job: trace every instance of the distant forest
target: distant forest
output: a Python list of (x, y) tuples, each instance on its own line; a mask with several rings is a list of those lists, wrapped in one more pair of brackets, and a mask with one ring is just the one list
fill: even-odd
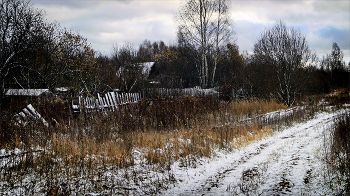
[[(294, 104), (296, 99), (304, 95), (329, 93), (332, 88), (349, 88), (349, 68), (343, 60), (343, 53), (336, 42), (330, 47), (331, 53), (320, 59), (316, 58), (316, 54), (309, 48), (305, 36), (295, 28), (287, 26), (283, 21), (277, 23), (271, 28), (261, 33), (261, 37), (255, 42), (253, 54), (241, 52), (235, 41), (235, 33), (229, 18), (229, 8), (226, 0), (189, 0), (181, 7), (175, 17), (178, 24), (177, 44), (168, 45), (161, 41), (152, 42), (146, 39), (143, 43), (136, 47), (129, 43), (114, 47), (113, 54), (109, 56), (103, 55), (94, 50), (83, 35), (62, 27), (57, 23), (49, 23), (45, 20), (43, 12), (32, 6), (29, 1), (15, 0), (3, 0), (0, 5), (0, 51), (0, 77), (1, 85), (0, 96), (3, 100), (5, 90), (11, 88), (48, 88), (52, 90), (58, 87), (68, 87), (76, 94), (86, 93), (94, 95), (98, 92), (104, 92), (119, 89), (124, 92), (138, 92), (147, 88), (183, 88), (199, 86), (203, 88), (218, 88), (222, 94), (229, 98), (232, 92), (240, 92), (247, 97), (273, 98), (289, 106)], [(155, 62), (149, 73), (145, 73), (142, 66), (143, 62)]]

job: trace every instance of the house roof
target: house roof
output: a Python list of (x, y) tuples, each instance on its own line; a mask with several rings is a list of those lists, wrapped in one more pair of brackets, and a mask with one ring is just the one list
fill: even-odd
[[(148, 77), (150, 73), (152, 66), (156, 63), (154, 62), (143, 62), (145, 63), (142, 63), (134, 64), (138, 66), (142, 69), (142, 74), (147, 76)], [(119, 75), (124, 71), (125, 67), (120, 67), (118, 71), (117, 70), (116, 75)]]
[(51, 91), (48, 89), (8, 89), (5, 94), (5, 96), (41, 96), (43, 94), (51, 94)]
[(155, 63), (156, 62), (143, 62), (145, 63), (141, 63), (140, 65), (142, 68), (142, 72), (143, 74), (147, 74), (147, 76), (148, 76), (150, 72), (152, 67)]
[(59, 87), (54, 89), (56, 90), (54, 91), (65, 92), (66, 92), (70, 90), (70, 88), (68, 87)]

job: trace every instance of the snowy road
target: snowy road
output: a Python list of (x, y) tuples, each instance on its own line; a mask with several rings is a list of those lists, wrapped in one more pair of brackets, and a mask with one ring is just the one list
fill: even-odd
[(316, 195), (331, 194), (329, 187), (325, 186), (327, 179), (325, 164), (322, 160), (324, 156), (324, 138), (328, 135), (333, 123), (333, 119), (338, 115), (346, 111), (342, 110), (335, 113), (323, 113), (319, 114), (313, 119), (303, 123), (297, 124), (280, 132), (276, 132), (273, 136), (264, 139), (253, 143), (239, 150), (224, 153), (216, 152), (217, 156), (214, 160), (206, 159), (199, 161), (196, 168), (182, 168), (177, 164), (173, 165), (172, 169), (175, 177), (178, 181), (175, 185), (166, 191), (161, 193), (163, 195), (279, 195), (283, 194), (292, 195)]

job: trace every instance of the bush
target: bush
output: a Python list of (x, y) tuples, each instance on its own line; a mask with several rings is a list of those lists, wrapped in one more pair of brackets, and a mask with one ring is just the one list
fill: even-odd
[(336, 124), (336, 126), (333, 135), (331, 149), (331, 157), (336, 169), (340, 172), (340, 174), (344, 176), (346, 180), (346, 184), (345, 189), (346, 193), (350, 194), (350, 139), (350, 113), (345, 114), (345, 118), (341, 118)]
[(335, 91), (331, 94), (326, 96), (325, 99), (328, 102), (332, 105), (341, 105), (345, 103), (349, 103), (350, 97), (350, 91), (349, 93), (348, 89), (339, 89), (337, 90), (333, 90)]

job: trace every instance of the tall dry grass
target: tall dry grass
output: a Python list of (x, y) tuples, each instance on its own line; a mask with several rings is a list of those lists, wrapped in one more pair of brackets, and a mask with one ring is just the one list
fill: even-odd
[[(213, 148), (229, 149), (239, 148), (254, 140), (260, 139), (265, 136), (272, 134), (277, 126), (286, 126), (297, 119), (301, 119), (311, 114), (311, 112), (303, 111), (297, 111), (281, 118), (277, 117), (269, 120), (256, 118), (246, 122), (240, 121), (246, 117), (251, 117), (268, 112), (287, 108), (275, 102), (256, 99), (248, 100), (239, 100), (229, 103), (220, 101), (215, 97), (185, 97), (181, 98), (158, 99), (150, 101), (143, 101), (136, 104), (126, 105), (115, 111), (96, 113), (82, 113), (76, 117), (56, 119), (58, 124), (49, 128), (32, 126), (13, 129), (16, 138), (7, 143), (12, 149), (19, 148), (30, 153), (34, 149), (41, 149), (40, 153), (35, 153), (35, 156), (23, 156), (23, 164), (15, 170), (18, 175), (17, 181), (21, 181), (20, 173), (34, 171), (38, 172), (47, 184), (47, 192), (54, 191), (63, 194), (64, 188), (56, 188), (61, 186), (54, 179), (61, 175), (69, 181), (73, 181), (83, 177), (91, 183), (97, 183), (93, 179), (98, 179), (97, 187), (101, 187), (104, 181), (100, 173), (111, 168), (126, 168), (134, 165), (136, 161), (156, 166), (162, 170), (169, 171), (170, 165), (175, 161), (180, 161), (182, 166), (195, 167), (195, 160), (200, 157), (211, 157)], [(11, 172), (7, 172), (0, 180), (7, 181)], [(3, 167), (2, 172), (9, 168)], [(126, 174), (127, 179), (132, 177)], [(82, 192), (90, 190), (87, 188)], [(133, 180), (137, 180), (134, 175)]]
[[(258, 124), (248, 125), (249, 124), (231, 126), (226, 123), (238, 117), (249, 117), (285, 108), (287, 107), (272, 100), (268, 101), (256, 99), (235, 101), (230, 103), (219, 102), (216, 97), (185, 97), (181, 98), (160, 99), (151, 101), (143, 101), (135, 105), (122, 106), (118, 111), (105, 114), (94, 113), (96, 114), (83, 113), (68, 122), (62, 118), (57, 120), (61, 123), (54, 128), (45, 129), (43, 126), (39, 129), (33, 127), (18, 129), (17, 135), (25, 135), (31, 137), (18, 137), (28, 146), (40, 146), (53, 152), (56, 157), (60, 157), (68, 164), (76, 165), (87, 156), (107, 157), (104, 161), (115, 164), (119, 161), (119, 166), (128, 166), (133, 163), (131, 153), (132, 149), (144, 149), (146, 159), (151, 163), (156, 163), (168, 161), (174, 161), (191, 154), (195, 154), (199, 156), (211, 156), (211, 149), (215, 144), (222, 148), (229, 148), (242, 146), (244, 142), (260, 138), (266, 133), (271, 134), (270, 128)], [(163, 151), (169, 149), (169, 153)]]
[(331, 132), (329, 158), (329, 166), (331, 170), (341, 174), (333, 181), (337, 180), (341, 182), (345, 182), (343, 189), (339, 195), (346, 195), (350, 194), (350, 137), (350, 113), (348, 112), (336, 120), (334, 130)]
[(235, 115), (242, 116), (246, 116), (250, 117), (255, 116), (260, 114), (264, 114), (269, 112), (276, 111), (282, 109), (287, 109), (287, 106), (279, 103), (272, 99), (268, 100), (265, 100), (254, 98), (250, 99), (245, 99), (237, 100), (233, 102), (230, 103), (227, 108), (228, 112), (229, 112)]
[[(251, 100), (242, 100), (229, 103), (218, 102), (217, 98), (209, 97), (198, 98), (188, 97), (183, 98), (163, 99), (151, 101), (143, 101), (136, 105), (131, 105), (123, 107), (119, 111), (108, 115), (82, 116), (76, 119), (76, 123), (71, 123), (71, 128), (61, 128), (57, 131), (62, 133), (54, 135), (52, 139), (54, 148), (52, 149), (56, 155), (65, 156), (63, 160), (70, 164), (79, 164), (79, 160), (83, 159), (88, 156), (105, 157), (104, 163), (108, 163), (115, 164), (121, 167), (129, 166), (133, 164), (133, 158), (131, 154), (133, 149), (141, 149), (145, 159), (148, 163), (155, 164), (169, 164), (177, 160), (185, 158), (190, 155), (195, 155), (199, 157), (204, 156), (210, 157), (212, 148), (215, 147), (232, 149), (241, 147), (250, 141), (261, 138), (272, 133), (272, 129), (258, 122), (253, 124), (225, 125), (227, 122), (236, 119), (230, 117), (246, 117), (286, 108), (287, 107), (271, 100), (269, 101), (255, 99)], [(83, 129), (80, 125), (85, 125)]]
[(350, 98), (350, 94), (349, 89), (336, 89), (332, 91), (334, 92), (330, 94), (325, 96), (325, 102), (326, 100), (329, 104), (339, 106), (346, 103), (349, 103)]

